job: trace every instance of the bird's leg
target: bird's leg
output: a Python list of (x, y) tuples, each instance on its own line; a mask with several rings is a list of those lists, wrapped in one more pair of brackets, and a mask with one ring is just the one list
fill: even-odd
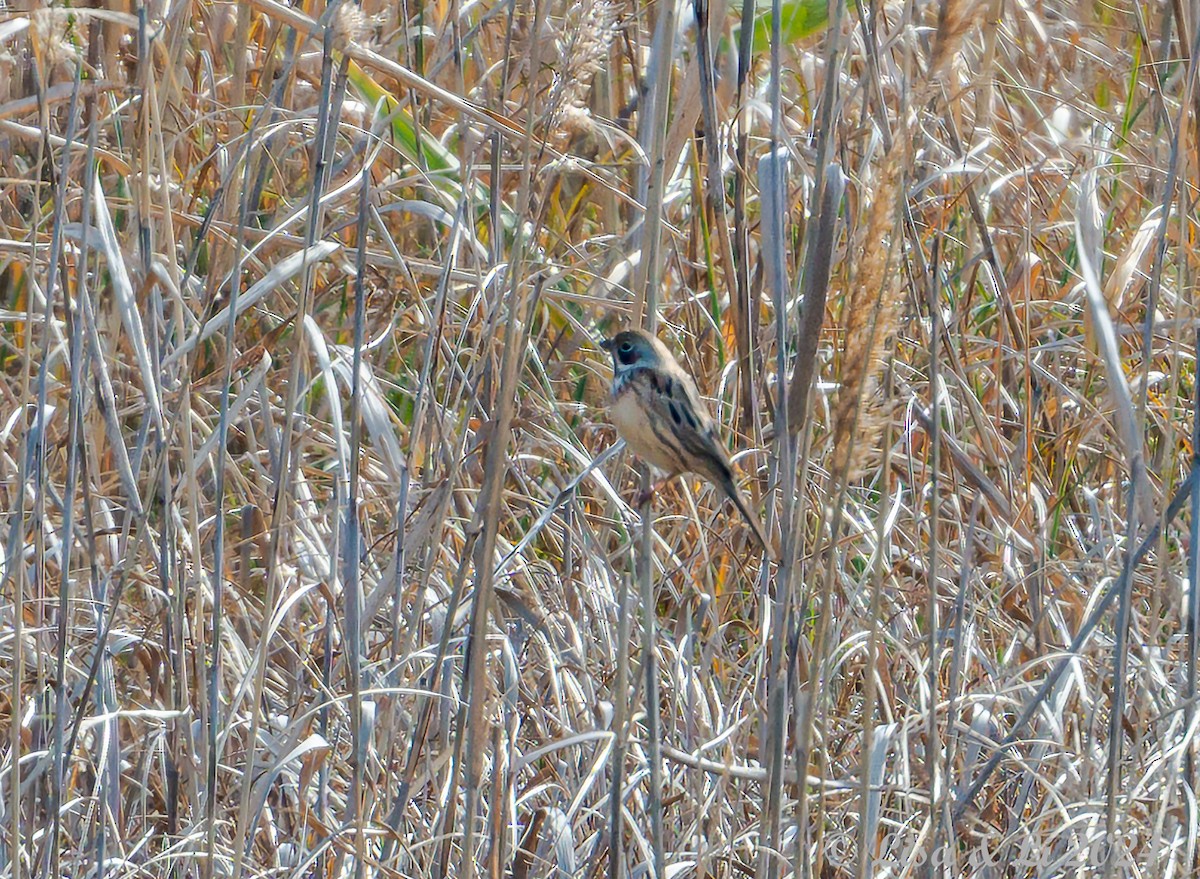
[(669, 474), (661, 479), (653, 482), (647, 490), (643, 492), (639, 492), (634, 499), (634, 507), (640, 507), (649, 503), (658, 490), (668, 482), (676, 477), (679, 474)]

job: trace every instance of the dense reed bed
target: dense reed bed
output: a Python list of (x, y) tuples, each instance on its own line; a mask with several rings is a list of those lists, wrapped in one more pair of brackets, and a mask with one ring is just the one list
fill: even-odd
[[(1186, 876), (1196, 870), (1200, 491), (1195, 491), (1196, 377), (1197, 16), (1187, 4), (971, 2), (825, 3), (632, 0), (309, 3), (106, 0), (0, 10), (0, 877), (651, 876)], [(695, 376), (735, 455), (740, 482), (773, 534), (775, 558), (763, 558), (744, 522), (710, 485), (685, 476), (636, 507), (646, 473), (619, 445), (604, 413), (611, 367), (597, 342), (628, 325), (651, 325)]]

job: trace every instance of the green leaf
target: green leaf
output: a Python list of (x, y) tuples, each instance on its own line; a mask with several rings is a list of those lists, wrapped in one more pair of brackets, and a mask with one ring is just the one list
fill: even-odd
[[(420, 134), (417, 123), (410, 111), (401, 108), (398, 100), (356, 62), (350, 60), (347, 69), (347, 78), (364, 99), (372, 106), (373, 112), (386, 119), (397, 150), (417, 167), (425, 169), (433, 186), (456, 202), (463, 196), (463, 177), (457, 156), (433, 136)], [(490, 194), (487, 186), (478, 181), (471, 181), (471, 194), (480, 211), (485, 211), (490, 203)], [(500, 203), (500, 220), (504, 229), (511, 233), (520, 228), (515, 214), (505, 202)]]
[(433, 137), (418, 137), (417, 124), (409, 111), (399, 109), (399, 102), (354, 61), (350, 61), (347, 70), (347, 79), (372, 106), (375, 112), (388, 119), (395, 145), (405, 157), (420, 167), (425, 167), (431, 172), (447, 172), (454, 178), (458, 177), (459, 165), (458, 158)]
[[(829, 23), (829, 5), (827, 0), (785, 0), (781, 5), (781, 25), (780, 32), (783, 45), (790, 45), (812, 36), (826, 29)], [(765, 9), (755, 16), (752, 49), (755, 54), (769, 51), (772, 32), (772, 16), (769, 2)], [(855, 5), (852, 1), (850, 7)]]

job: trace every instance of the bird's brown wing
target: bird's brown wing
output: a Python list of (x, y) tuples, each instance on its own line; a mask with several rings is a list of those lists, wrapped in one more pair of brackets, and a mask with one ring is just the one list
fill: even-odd
[(751, 527), (758, 541), (769, 555), (773, 554), (765, 531), (751, 510), (736, 485), (729, 457), (719, 435), (716, 423), (708, 412), (693, 383), (686, 375), (674, 374), (666, 370), (645, 368), (633, 371), (629, 378), (632, 388), (639, 393), (650, 416), (647, 420), (659, 444), (670, 452), (670, 457), (682, 463), (675, 472), (695, 472), (709, 479), (731, 500)]
[(716, 424), (708, 412), (693, 383), (686, 375), (666, 370), (646, 369), (638, 379), (638, 387), (647, 408), (655, 416), (649, 420), (657, 426), (655, 432), (661, 442), (673, 448), (683, 463), (682, 471), (696, 472), (718, 483), (732, 478), (732, 471), (727, 452), (718, 434)]
[(675, 454), (687, 463), (683, 470), (698, 473), (712, 481), (733, 503), (751, 527), (757, 540), (768, 554), (772, 552), (766, 533), (736, 485), (729, 457), (719, 435), (716, 423), (709, 414), (690, 378), (675, 375), (663, 370), (647, 370), (647, 377), (642, 378), (639, 385), (645, 396), (647, 408), (652, 409), (658, 417), (649, 419), (651, 423), (662, 426), (655, 431), (660, 441), (675, 448)]

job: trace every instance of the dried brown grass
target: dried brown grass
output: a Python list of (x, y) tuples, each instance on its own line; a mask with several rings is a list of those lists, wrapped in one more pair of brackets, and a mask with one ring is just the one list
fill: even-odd
[[(749, 59), (746, 89), (701, 77), (689, 3), (664, 74), (648, 77), (661, 3), (382, 4), (334, 12), (256, 1), (160, 6), (0, 11), (0, 876), (624, 876), (663, 864), (669, 876), (912, 876), (941, 863), (946, 875), (1188, 875), (1194, 871), (1198, 652), (1200, 507), (1191, 493), (1196, 434), (1193, 35), (1163, 6), (941, 2), (843, 10), (842, 28), (782, 47), (778, 121), (773, 126), (770, 52)], [(759, 559), (744, 526), (710, 487), (684, 478), (658, 494), (645, 582), (634, 473), (602, 414), (609, 370), (594, 343), (649, 306), (726, 426), (738, 422), (738, 466), (785, 540), (780, 564)], [(799, 274), (834, 249), (822, 333), (811, 373), (796, 368)], [(816, 375), (798, 431), (760, 449), (781, 381)], [(791, 162), (782, 199), (760, 198), (754, 171), (776, 133)], [(815, 168), (833, 161), (849, 181), (840, 219), (815, 213)], [(738, 8), (708, 28), (721, 72)], [(706, 106), (658, 103), (652, 132), (645, 89), (669, 88)], [(753, 278), (760, 253), (782, 264), (761, 293)], [(761, 222), (765, 204), (782, 205), (787, 223)]]

